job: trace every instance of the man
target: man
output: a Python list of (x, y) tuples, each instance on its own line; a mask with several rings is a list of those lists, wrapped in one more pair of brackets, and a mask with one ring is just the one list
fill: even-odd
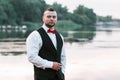
[(40, 29), (39, 27), (39, 29), (32, 32), (28, 37), (26, 41), (27, 47), (28, 60), (34, 65), (34, 80), (65, 80), (64, 75), (65, 71), (66, 59), (65, 51), (63, 38), (61, 34), (59, 34), (54, 28), (55, 23), (56, 25), (57, 19), (57, 15), (56, 11), (52, 8), (47, 8), (49, 9), (46, 9), (43, 15), (42, 19), (44, 23)]

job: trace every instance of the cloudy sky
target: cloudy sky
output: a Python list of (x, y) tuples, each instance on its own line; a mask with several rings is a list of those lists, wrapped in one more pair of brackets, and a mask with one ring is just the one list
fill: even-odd
[(72, 10), (76, 9), (77, 6), (81, 4), (82, 5), (83, 5), (88, 8), (92, 8), (96, 14), (101, 16), (112, 15), (113, 18), (120, 18), (120, 0), (45, 0), (47, 4), (53, 4), (55, 2), (62, 4), (62, 6), (67, 6), (67, 7), (69, 11), (74, 11)]

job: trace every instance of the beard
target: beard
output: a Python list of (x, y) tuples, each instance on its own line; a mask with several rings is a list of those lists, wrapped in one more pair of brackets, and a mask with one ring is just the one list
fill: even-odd
[(45, 24), (48, 28), (52, 28), (55, 24), (54, 22), (48, 22), (50, 23), (45, 23)]

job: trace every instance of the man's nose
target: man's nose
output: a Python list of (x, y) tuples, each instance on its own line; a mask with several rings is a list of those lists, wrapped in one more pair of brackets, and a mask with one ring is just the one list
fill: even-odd
[(54, 18), (53, 17), (49, 18), (53, 20)]

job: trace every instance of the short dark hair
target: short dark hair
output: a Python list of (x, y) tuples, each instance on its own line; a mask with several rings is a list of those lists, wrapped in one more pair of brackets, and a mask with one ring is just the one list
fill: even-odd
[(43, 14), (44, 15), (46, 11), (52, 11), (55, 12), (53, 11), (57, 12), (56, 11), (54, 8), (50, 7), (46, 9)]
[(51, 7), (49, 8), (48, 8), (44, 11), (55, 11), (55, 9)]

